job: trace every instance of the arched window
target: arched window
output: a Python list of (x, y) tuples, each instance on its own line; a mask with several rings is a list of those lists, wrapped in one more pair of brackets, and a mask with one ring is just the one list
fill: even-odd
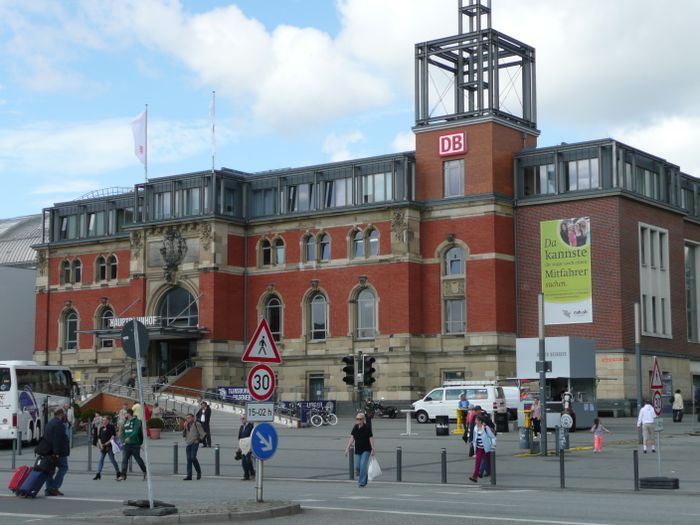
[(275, 264), (279, 265), (283, 265), (285, 262), (285, 250), (284, 241), (280, 238), (275, 239)]
[(102, 281), (106, 280), (107, 276), (107, 265), (104, 256), (99, 256), (96, 260), (96, 275), (98, 281)]
[(374, 338), (376, 333), (376, 299), (374, 294), (371, 289), (365, 288), (358, 294), (356, 306), (357, 306), (356, 318), (357, 322), (357, 336), (359, 339)]
[(379, 252), (379, 233), (376, 229), (372, 229), (368, 236), (368, 256), (377, 256)]
[(322, 340), (326, 339), (327, 329), (327, 301), (324, 295), (320, 293), (316, 293), (311, 298), (309, 302), (309, 307), (310, 313), (309, 317), (310, 321), (310, 338), (313, 340)]
[(323, 233), (319, 238), (319, 259), (322, 261), (329, 261), (331, 257), (330, 248), (330, 235)]
[(306, 239), (305, 244), (305, 260), (308, 262), (316, 261), (316, 239), (313, 235), (309, 235)]
[(62, 284), (66, 284), (71, 283), (71, 270), (70, 261), (64, 260), (61, 264), (61, 280)]
[(168, 291), (161, 301), (158, 311), (161, 318), (165, 321), (168, 326), (183, 326), (196, 327), (198, 324), (198, 310), (196, 302), (193, 296), (186, 290), (180, 287), (176, 287)]
[(272, 250), (270, 242), (266, 239), (262, 241), (261, 246), (262, 266), (268, 266), (272, 264)]
[(73, 281), (75, 283), (79, 283), (81, 282), (82, 272), (82, 264), (80, 260), (79, 259), (75, 259), (72, 263), (72, 267)]
[(272, 296), (267, 299), (265, 304), (264, 317), (268, 324), (271, 333), (275, 341), (280, 341), (282, 333), (282, 305), (280, 299), (276, 296)]
[(362, 231), (358, 230), (353, 234), (353, 256), (356, 258), (363, 257), (365, 256), (364, 243), (364, 235)]
[(112, 255), (110, 255), (107, 261), (109, 279), (112, 280), (117, 279), (117, 261), (116, 256)]
[(78, 326), (79, 320), (77, 312), (71, 309), (64, 313), (64, 334), (63, 349), (76, 349), (78, 342)]
[(445, 275), (464, 275), (464, 250), (460, 247), (454, 246), (445, 253), (445, 264), (444, 269)]
[[(110, 329), (110, 320), (114, 318), (114, 314), (111, 308), (107, 307), (101, 312), (100, 323), (100, 330), (106, 330)], [(101, 348), (112, 348), (114, 345), (114, 339), (101, 339)]]

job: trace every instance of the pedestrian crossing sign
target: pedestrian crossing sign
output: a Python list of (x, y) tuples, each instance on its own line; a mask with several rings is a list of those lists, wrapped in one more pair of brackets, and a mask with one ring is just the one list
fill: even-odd
[(280, 364), (282, 363), (281, 357), (267, 323), (265, 319), (262, 319), (259, 324), (252, 339), (250, 341), (241, 359), (244, 362), (275, 363)]
[(659, 363), (656, 357), (654, 357), (654, 363), (650, 386), (652, 390), (657, 389), (663, 389), (663, 383)]

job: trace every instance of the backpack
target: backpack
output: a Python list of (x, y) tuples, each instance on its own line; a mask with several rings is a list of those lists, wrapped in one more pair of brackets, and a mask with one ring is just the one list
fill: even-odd
[(52, 446), (44, 435), (34, 450), (34, 451), (37, 456), (47, 456), (52, 454)]

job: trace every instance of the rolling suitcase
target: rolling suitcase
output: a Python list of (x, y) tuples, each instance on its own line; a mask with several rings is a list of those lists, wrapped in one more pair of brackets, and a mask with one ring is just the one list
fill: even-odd
[(17, 495), (21, 497), (30, 497), (34, 498), (39, 492), (49, 478), (49, 474), (45, 472), (34, 469), (31, 472), (19, 489)]
[(16, 494), (23, 483), (32, 471), (31, 467), (25, 465), (18, 468), (13, 475), (7, 488)]

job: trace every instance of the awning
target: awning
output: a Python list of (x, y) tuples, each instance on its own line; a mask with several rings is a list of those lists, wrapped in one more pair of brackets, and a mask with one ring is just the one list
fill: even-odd
[[(159, 327), (148, 327), (147, 330), (150, 341), (172, 340), (179, 339), (201, 339), (204, 334), (209, 332), (208, 328), (199, 327), (157, 326)], [(79, 330), (78, 333), (95, 335), (99, 339), (121, 339), (121, 329), (101, 329), (99, 330)]]

